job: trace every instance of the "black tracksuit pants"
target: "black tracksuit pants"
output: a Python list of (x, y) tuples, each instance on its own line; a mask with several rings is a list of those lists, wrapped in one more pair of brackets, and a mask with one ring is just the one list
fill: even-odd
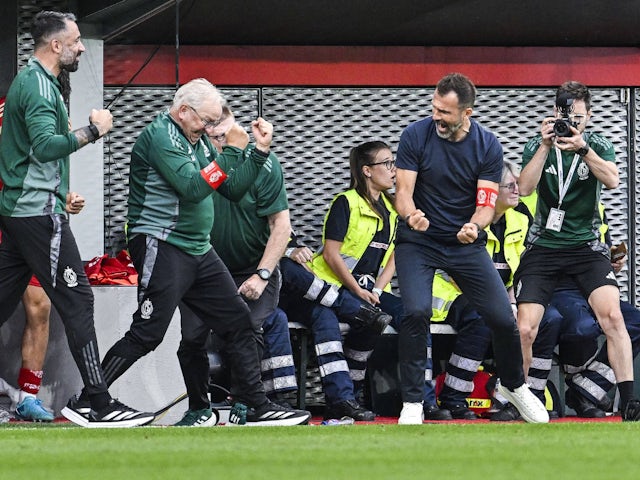
[(232, 392), (234, 398), (250, 406), (258, 406), (265, 402), (266, 398), (260, 376), (260, 360), (258, 354), (256, 334), (252, 327), (249, 308), (237, 292), (237, 288), (227, 268), (213, 249), (200, 256), (191, 255), (166, 242), (143, 235), (137, 235), (129, 241), (129, 252), (139, 276), (138, 297), (138, 308), (133, 315), (133, 321), (128, 332), (107, 352), (102, 363), (107, 384), (111, 384), (140, 358), (153, 350), (162, 342), (177, 306), (182, 301), (212, 330), (227, 343), (232, 373), (237, 380), (236, 391)]
[(69, 227), (68, 219), (64, 215), (52, 214), (38, 217), (0, 217), (0, 227), (2, 231), (2, 242), (0, 246), (0, 326), (4, 323), (15, 311), (32, 275), (35, 274), (60, 316), (64, 325), (71, 353), (77, 365), (84, 383), (86, 392), (90, 395), (108, 395), (100, 364), (100, 360), (94, 324), (94, 302), (93, 293), (85, 273), (75, 239)]

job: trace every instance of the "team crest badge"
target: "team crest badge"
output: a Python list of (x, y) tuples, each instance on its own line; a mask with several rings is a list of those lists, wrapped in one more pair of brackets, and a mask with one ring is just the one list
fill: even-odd
[(147, 298), (142, 304), (140, 308), (141, 312), (141, 317), (146, 320), (150, 319), (151, 316), (153, 312), (153, 305), (150, 299)]
[(74, 287), (78, 285), (77, 279), (77, 275), (73, 269), (71, 267), (67, 266), (64, 271), (63, 276), (64, 280), (67, 284), (68, 287)]
[(217, 183), (219, 181), (223, 174), (224, 173), (219, 170), (214, 170), (209, 177), (208, 182), (208, 183), (213, 184)]
[(577, 168), (577, 172), (579, 180), (585, 180), (588, 178), (589, 174), (589, 169), (587, 165), (583, 162), (581, 162)]

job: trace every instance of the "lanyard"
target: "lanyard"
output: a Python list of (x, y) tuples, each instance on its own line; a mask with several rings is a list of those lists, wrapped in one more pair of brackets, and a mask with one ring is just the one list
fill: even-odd
[(557, 161), (558, 183), (559, 192), (558, 193), (558, 209), (560, 209), (561, 205), (569, 187), (580, 157), (578, 154), (575, 154), (569, 171), (567, 175), (566, 182), (563, 174), (563, 168), (562, 153), (556, 145), (555, 150)]

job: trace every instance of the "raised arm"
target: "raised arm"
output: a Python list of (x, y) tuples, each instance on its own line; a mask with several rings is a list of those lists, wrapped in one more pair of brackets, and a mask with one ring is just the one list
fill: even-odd
[(421, 210), (416, 208), (413, 197), (417, 176), (417, 172), (410, 170), (396, 169), (396, 184), (395, 207), (398, 214), (407, 224), (407, 226), (413, 230), (426, 231), (429, 226), (429, 221)]
[(547, 117), (542, 121), (540, 130), (541, 136), (541, 141), (536, 151), (533, 156), (522, 170), (519, 177), (518, 182), (519, 191), (521, 196), (527, 196), (531, 194), (535, 191), (540, 180), (545, 162), (550, 151), (553, 145), (554, 132), (553, 131), (553, 126), (555, 119), (551, 117)]

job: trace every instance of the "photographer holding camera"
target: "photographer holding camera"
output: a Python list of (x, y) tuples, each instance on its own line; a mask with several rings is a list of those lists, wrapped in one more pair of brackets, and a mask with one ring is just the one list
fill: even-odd
[(640, 421), (640, 401), (633, 399), (633, 364), (631, 343), (620, 308), (618, 285), (611, 265), (609, 248), (599, 240), (600, 217), (598, 207), (602, 187), (615, 188), (620, 182), (612, 143), (597, 133), (587, 132), (586, 127), (591, 115), (591, 94), (585, 85), (571, 80), (561, 85), (556, 92), (556, 118), (546, 118), (542, 121), (540, 133), (526, 144), (523, 154), (523, 166), (519, 180), (520, 193), (525, 197), (537, 189), (538, 198), (534, 223), (529, 229), (527, 244), (514, 280), (518, 305), (518, 326), (521, 337), (525, 375), (531, 365), (532, 347), (542, 317), (559, 279), (563, 274), (571, 277), (588, 300), (607, 339), (609, 360), (614, 372), (618, 386), (622, 416), (625, 421)]

